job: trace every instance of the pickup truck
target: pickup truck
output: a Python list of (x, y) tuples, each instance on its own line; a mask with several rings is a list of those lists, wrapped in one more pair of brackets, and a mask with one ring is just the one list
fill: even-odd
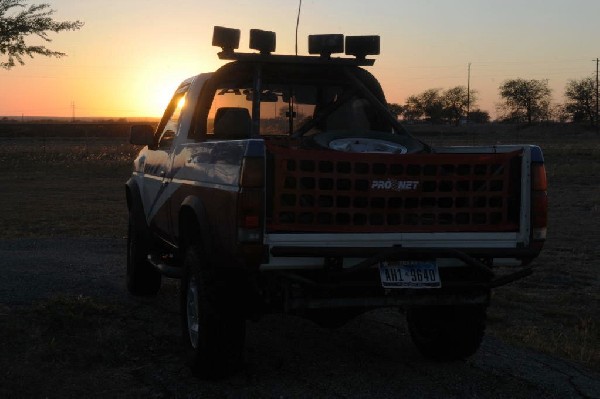
[[(130, 143), (144, 146), (133, 163), (133, 174), (126, 184), (126, 198), (129, 211), (126, 286), (133, 295), (157, 295), (163, 276), (180, 279), (181, 328), (188, 364), (198, 376), (211, 377), (236, 370), (243, 362), (246, 321), (274, 311), (306, 317), (325, 327), (337, 327), (363, 312), (382, 307), (396, 308), (406, 314), (408, 328), (414, 344), (425, 357), (437, 360), (458, 360), (475, 354), (482, 340), (491, 290), (531, 274), (531, 261), (540, 253), (547, 234), (547, 186), (542, 149), (533, 145), (431, 147), (410, 134), (390, 111), (380, 84), (365, 68), (375, 61), (367, 56), (379, 54), (379, 36), (310, 35), (309, 55), (277, 55), (274, 32), (251, 30), (250, 47), (258, 52), (238, 53), (240, 30), (215, 27), (213, 44), (222, 48), (219, 58), (229, 61), (213, 73), (203, 73), (183, 81), (177, 88), (157, 128), (145, 124), (132, 127)], [(346, 57), (331, 56), (345, 49)]]

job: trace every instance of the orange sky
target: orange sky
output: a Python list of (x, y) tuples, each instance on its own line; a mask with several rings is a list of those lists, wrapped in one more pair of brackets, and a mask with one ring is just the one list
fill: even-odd
[[(596, 22), (600, 11), (600, 0), (462, 0), (394, 1), (372, 0), (368, 2), (353, 0), (312, 1), (304, 0), (299, 28), (299, 52), (307, 54), (307, 35), (321, 33), (343, 33), (348, 35), (381, 34), (382, 52), (371, 70), (380, 80), (390, 102), (403, 103), (408, 96), (430, 88), (445, 89), (467, 83), (467, 64), (471, 62), (471, 87), (479, 92), (479, 106), (494, 115), (499, 85), (508, 78), (549, 79), (555, 102), (560, 102), (567, 79), (579, 79), (595, 74), (596, 64), (592, 60), (600, 56), (600, 25)], [(73, 108), (77, 117), (108, 117), (159, 116), (172, 92), (181, 80), (198, 73), (211, 71), (223, 64), (215, 57), (219, 49), (210, 46), (214, 24), (242, 29), (240, 51), (247, 51), (249, 28), (277, 31), (277, 53), (293, 53), (295, 25), (298, 2), (290, 0), (206, 2), (187, 0), (168, 3), (156, 0), (100, 1), (54, 0), (51, 4), (59, 20), (80, 20), (86, 23), (82, 30), (53, 35), (49, 48), (68, 53), (68, 57), (57, 59), (38, 57), (10, 70), (0, 70), (0, 116), (72, 116)]]

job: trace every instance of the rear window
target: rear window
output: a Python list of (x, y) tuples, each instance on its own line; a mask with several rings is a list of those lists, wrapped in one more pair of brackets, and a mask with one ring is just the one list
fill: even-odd
[(264, 136), (288, 136), (299, 132), (303, 135), (310, 135), (326, 131), (379, 131), (392, 132), (392, 126), (386, 122), (385, 116), (379, 115), (376, 107), (345, 79), (341, 71), (315, 68), (291, 68), (270, 66), (265, 68), (262, 75), (260, 93), (255, 93), (252, 71), (246, 70), (224, 73), (222, 81), (215, 84), (210, 108), (206, 120), (205, 132), (209, 136), (214, 135), (215, 127), (215, 119), (219, 114), (219, 109), (236, 109), (236, 115), (247, 111), (248, 115), (252, 116), (253, 99), (260, 96), (260, 126), (259, 135)]

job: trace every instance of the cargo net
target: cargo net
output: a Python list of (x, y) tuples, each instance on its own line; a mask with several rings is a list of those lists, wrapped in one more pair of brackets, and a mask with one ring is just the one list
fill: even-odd
[(412, 155), (356, 154), (332, 151), (293, 149), (268, 144), (272, 164), (270, 180), (267, 226), (268, 232), (498, 232), (517, 231), (519, 226), (521, 151), (499, 154), (416, 154)]

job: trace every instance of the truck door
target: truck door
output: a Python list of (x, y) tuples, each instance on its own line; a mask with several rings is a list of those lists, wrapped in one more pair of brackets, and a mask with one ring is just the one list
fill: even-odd
[(186, 97), (187, 87), (179, 89), (172, 98), (156, 131), (156, 148), (148, 152), (144, 170), (145, 181), (143, 191), (144, 208), (148, 225), (160, 236), (169, 241), (170, 237), (170, 227), (169, 186), (172, 179), (172, 167), (175, 142), (179, 132), (179, 119)]

